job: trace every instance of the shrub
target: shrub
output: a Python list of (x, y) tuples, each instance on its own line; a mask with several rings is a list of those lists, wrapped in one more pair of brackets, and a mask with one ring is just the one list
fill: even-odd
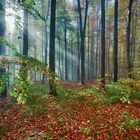
[(116, 83), (112, 83), (108, 85), (107, 86), (107, 93), (109, 93), (109, 96), (107, 100), (107, 103), (111, 104), (117, 102), (121, 101), (123, 103), (132, 103), (130, 102), (136, 100), (134, 99), (140, 100), (140, 81), (135, 79), (131, 79), (130, 78), (126, 79), (122, 79), (120, 80)]

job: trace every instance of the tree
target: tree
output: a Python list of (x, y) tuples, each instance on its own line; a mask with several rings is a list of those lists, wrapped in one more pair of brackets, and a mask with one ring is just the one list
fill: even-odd
[(102, 88), (105, 88), (105, 0), (101, 0), (101, 84)]
[(82, 9), (81, 5), (80, 0), (77, 0), (78, 6), (79, 19), (80, 29), (80, 40), (81, 38), (80, 43), (80, 50), (81, 56), (80, 54), (81, 60), (81, 75), (80, 80), (81, 84), (84, 84), (85, 80), (85, 35), (86, 29), (87, 17), (88, 9), (90, 1), (91, 0), (86, 0), (86, 5), (85, 10), (84, 21), (82, 18)]
[[(44, 47), (43, 51), (45, 51), (45, 55), (44, 64), (47, 65), (47, 59), (48, 45), (48, 24), (47, 23), (49, 15), (50, 9), (50, 0), (48, 2), (48, 8), (45, 14), (44, 13), (44, 7), (43, 3), (44, 5), (44, 0), (40, 1), (42, 2), (42, 16), (44, 17), (45, 21), (45, 26), (43, 27), (45, 27), (44, 31), (45, 29), (44, 34), (45, 34)], [(45, 81), (45, 74), (43, 74), (42, 83), (46, 82)], [(42, 56), (43, 58), (43, 55)]]
[(118, 76), (118, 58), (117, 57), (118, 53), (117, 55), (118, 50), (117, 52), (118, 46), (118, 0), (115, 0), (114, 5), (115, 6), (114, 11), (114, 44), (113, 53), (113, 57), (114, 71), (113, 70), (114, 74), (113, 81), (116, 82), (117, 82)]
[[(50, 25), (50, 38), (49, 53), (49, 68), (51, 72), (55, 73), (55, 27), (56, 11), (56, 0), (51, 0), (51, 10)], [(55, 77), (53, 75), (52, 79), (49, 79), (49, 90), (51, 95), (55, 95), (57, 94), (55, 89), (54, 82)]]
[[(23, 21), (24, 19), (23, 24), (23, 54), (24, 56), (28, 56), (28, 48), (29, 44), (28, 39), (28, 11), (25, 5), (24, 10), (24, 17)], [(20, 77), (21, 78), (25, 81), (26, 80), (27, 80), (28, 75), (28, 71), (26, 67), (26, 61), (25, 63), (23, 59), (23, 61), (20, 69), (21, 72), (22, 70)]]
[(23, 55), (28, 56), (28, 45), (29, 47), (28, 38), (28, 11), (25, 6), (24, 12), (24, 16), (23, 29)]
[[(1, 0), (0, 5), (0, 37), (4, 37), (5, 33), (6, 26), (4, 25), (6, 24), (5, 21), (5, 0)], [(7, 97), (7, 92), (6, 85), (4, 86), (4, 90), (1, 94), (0, 92), (0, 97), (3, 98)], [(0, 44), (0, 56), (4, 55), (5, 54), (5, 50), (4, 46)], [(6, 70), (5, 68), (1, 67), (0, 68), (0, 78), (5, 74)]]
[(127, 26), (126, 29), (126, 50), (127, 48), (126, 52), (127, 58), (127, 63), (128, 77), (131, 78), (131, 73), (130, 75), (131, 69), (131, 63), (130, 48), (130, 38), (131, 24), (131, 17), (132, 11), (131, 13), (132, 9), (133, 0), (131, 0), (129, 1), (128, 12)]
[(65, 25), (64, 30), (64, 39), (65, 41), (64, 40), (65, 46), (65, 80), (68, 80), (68, 76), (67, 63), (67, 17), (68, 13), (67, 15), (66, 11), (66, 0), (65, 1), (65, 13), (66, 13), (65, 16), (64, 20), (65, 24), (64, 22)]

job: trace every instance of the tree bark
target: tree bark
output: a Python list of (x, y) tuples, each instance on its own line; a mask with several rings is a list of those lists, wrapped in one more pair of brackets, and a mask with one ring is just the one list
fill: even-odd
[(130, 0), (129, 2), (128, 11), (128, 17), (126, 31), (126, 52), (127, 58), (126, 56), (127, 60), (127, 63), (128, 77), (131, 78), (131, 72), (130, 74), (131, 70), (131, 63), (130, 48), (130, 38), (131, 24), (131, 16), (132, 12), (131, 14), (133, 1), (134, 0)]
[[(0, 5), (0, 12), (1, 10), (0, 19), (0, 37), (4, 37), (5, 35), (6, 26), (4, 25), (6, 25), (5, 20), (5, 0), (1, 0)], [(4, 98), (7, 97), (7, 89), (5, 84), (4, 86), (4, 90), (1, 94), (0, 92), (0, 98)], [(0, 56), (5, 54), (5, 50), (4, 46), (0, 44)], [(1, 77), (6, 73), (6, 69), (2, 67), (0, 67), (0, 77)]]
[(105, 0), (101, 0), (101, 86), (104, 90), (105, 86)]
[(81, 72), (80, 83), (83, 84), (85, 83), (85, 35), (86, 29), (87, 15), (89, 5), (90, 1), (91, 0), (86, 0), (86, 6), (85, 10), (84, 23), (82, 21), (82, 14), (80, 0), (77, 0), (78, 4), (79, 17), (80, 23), (80, 40), (81, 38), (80, 45), (81, 59)]
[(114, 7), (115, 5), (114, 12), (114, 42), (113, 55), (113, 59), (114, 71), (113, 69), (114, 74), (113, 78), (113, 82), (117, 82), (118, 78), (118, 55), (117, 57), (118, 53), (118, 0), (115, 0)]
[(28, 12), (26, 8), (24, 10), (24, 17), (23, 30), (23, 55), (28, 56), (28, 45), (29, 47), (28, 38)]
[[(56, 0), (51, 0), (51, 10), (50, 25), (50, 38), (49, 53), (49, 68), (52, 73), (55, 73), (55, 26), (56, 10)], [(54, 83), (55, 77), (56, 76), (51, 76), (53, 77), (49, 78), (49, 91), (50, 95), (57, 95)]]

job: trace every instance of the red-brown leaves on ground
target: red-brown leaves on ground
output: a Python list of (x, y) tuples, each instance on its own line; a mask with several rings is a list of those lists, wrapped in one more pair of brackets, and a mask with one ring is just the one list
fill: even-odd
[(45, 115), (36, 116), (28, 114), (28, 117), (25, 117), (20, 106), (14, 105), (10, 107), (5, 111), (1, 112), (0, 119), (0, 135), (2, 140), (9, 140), (24, 139), (28, 138), (29, 139), (33, 138), (38, 140), (47, 139), (57, 140), (61, 139), (68, 140), (98, 140), (102, 139), (106, 140), (111, 139), (115, 140), (128, 139), (132, 139), (136, 140), (140, 139), (140, 124), (135, 122), (135, 121), (139, 122), (140, 114), (140, 106), (136, 106), (135, 104), (124, 104), (120, 103), (112, 105), (101, 105), (99, 106), (95, 104), (89, 104), (88, 101), (92, 99), (89, 95), (89, 99), (79, 100), (75, 100), (64, 105), (60, 105), (57, 100), (50, 98), (52, 97), (46, 99), (46, 111)]

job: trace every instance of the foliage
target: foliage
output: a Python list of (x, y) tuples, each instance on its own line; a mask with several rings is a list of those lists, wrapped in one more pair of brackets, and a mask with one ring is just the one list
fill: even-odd
[(140, 91), (139, 93), (140, 89), (140, 81), (135, 79), (131, 79), (130, 78), (126, 79), (121, 79), (116, 83), (114, 83), (107, 85), (107, 91), (109, 94), (109, 99), (108, 97), (107, 102), (111, 104), (112, 103), (121, 101), (123, 103), (131, 103), (132, 99), (134, 101), (135, 99), (139, 100), (140, 98), (140, 93), (139, 95)]
[[(31, 57), (21, 56), (23, 55), (17, 54), (16, 53), (16, 57), (18, 57), (18, 65), (19, 63), (21, 67), (18, 73), (18, 75), (14, 82), (14, 84), (12, 84), (11, 91), (12, 92), (10, 92), (12, 96), (16, 97), (18, 101), (18, 103), (23, 103), (23, 105), (26, 101), (28, 96), (32, 91), (31, 88), (32, 90), (32, 82), (29, 80), (28, 75), (28, 71), (26, 70), (30, 70), (37, 71), (43, 73), (51, 79), (52, 79), (57, 76), (56, 75), (56, 74), (48, 70), (48, 68), (44, 64), (37, 60)], [(55, 83), (53, 83), (54, 85), (55, 87)]]
[[(124, 139), (127, 137), (131, 139), (139, 139), (139, 130), (140, 126), (139, 119), (139, 113), (140, 109), (139, 106), (134, 106), (134, 104), (124, 104), (120, 103), (111, 105), (102, 104), (98, 104), (98, 99), (96, 104), (89, 104), (89, 102), (93, 102), (94, 97), (96, 99), (93, 87), (87, 87), (83, 90), (84, 89), (75, 89), (74, 92), (69, 90), (69, 93), (73, 93), (69, 96), (64, 95), (67, 98), (61, 98), (61, 100), (65, 100), (65, 104), (61, 104), (59, 97), (52, 97), (45, 94), (44, 92), (47, 92), (47, 86), (43, 85), (38, 85), (38, 91), (36, 85), (32, 94), (30, 94), (26, 104), (23, 106), (12, 106), (2, 113), (0, 117), (0, 121), (9, 126), (9, 130), (1, 136), (3, 139), (8, 137), (22, 140), (25, 139), (74, 139), (93, 139), (93, 138), (98, 140), (103, 139)], [(80, 98), (84, 95), (84, 99)]]
[[(21, 66), (18, 72), (17, 76), (12, 84), (10, 88), (10, 95), (16, 98), (19, 104), (24, 104), (27, 100), (28, 95), (32, 92), (33, 82), (29, 80), (28, 75), (28, 70), (31, 70), (40, 72), (46, 74), (44, 75), (49, 77), (49, 79), (52, 79), (56, 77), (56, 73), (50, 71), (47, 67), (48, 66), (44, 64), (36, 59), (35, 59), (31, 57), (24, 56), (18, 53), (14, 45), (9, 44), (9, 43), (6, 39), (2, 38), (0, 38), (0, 43), (3, 45), (5, 45), (11, 48), (14, 53), (15, 59), (10, 59), (2, 58), (0, 62), (0, 63), (3, 67), (7, 64), (14, 63)], [(1, 93), (4, 89), (4, 85), (8, 82), (8, 74), (4, 74), (0, 79), (0, 91)], [(57, 84), (55, 84), (55, 81), (53, 82), (54, 86), (57, 86)]]
[(25, 7), (30, 8), (35, 4), (35, 1), (33, 0), (20, 0), (19, 3)]
[(8, 80), (10, 73), (7, 73), (3, 75), (0, 77), (0, 93), (2, 93), (4, 91), (6, 83), (8, 82)]
[(30, 115), (28, 114), (35, 116), (37, 116), (44, 115), (46, 112), (47, 111), (46, 100), (48, 93), (48, 86), (46, 84), (42, 85), (41, 85), (37, 84), (39, 85), (34, 85), (34, 88), (33, 88), (31, 93), (29, 94), (27, 99), (26, 106), (24, 106), (24, 114), (26, 117)]
[(16, 77), (16, 79), (12, 85), (11, 86), (10, 91), (10, 95), (16, 98), (17, 98), (17, 100), (19, 104), (24, 104), (27, 100), (27, 98), (30, 92), (31, 94), (32, 90), (32, 87), (33, 89), (32, 82), (30, 80), (26, 79), (27, 80), (23, 80), (19, 77)]
[(122, 112), (122, 115), (125, 119), (125, 121), (120, 123), (119, 126), (120, 128), (129, 129), (139, 128), (140, 119), (139, 118), (137, 119), (133, 118), (135, 117), (130, 117), (129, 113), (127, 112)]
[(5, 37), (1, 37), (0, 35), (0, 44), (6, 47), (9, 47), (12, 51), (14, 54), (18, 52), (17, 51), (16, 47), (12, 44), (8, 43), (10, 42), (6, 40)]

